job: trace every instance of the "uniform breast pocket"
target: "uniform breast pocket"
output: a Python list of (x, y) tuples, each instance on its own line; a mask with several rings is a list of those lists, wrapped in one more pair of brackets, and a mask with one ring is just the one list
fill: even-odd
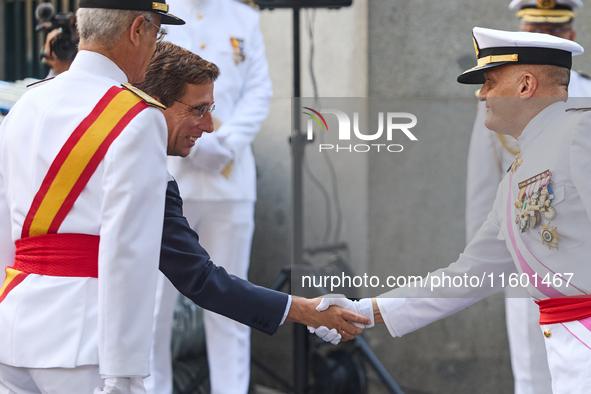
[(230, 68), (235, 70), (243, 68), (247, 62), (247, 57), (243, 49), (238, 49), (234, 51), (231, 45), (219, 45), (218, 47), (217, 56), (220, 62), (224, 64), (219, 66), (221, 67), (226, 66), (226, 68)]
[[(236, 97), (240, 96), (244, 85), (248, 75), (247, 71), (247, 66), (248, 60), (241, 60), (242, 58), (232, 51), (231, 47), (228, 43), (222, 50), (221, 48), (216, 51), (215, 58), (211, 60), (218, 66), (221, 72), (221, 76), (215, 83), (216, 93), (224, 92), (232, 97)], [(216, 99), (221, 103), (220, 98), (216, 97)]]
[(554, 198), (551, 205), (555, 206), (564, 201), (565, 195), (565, 187), (564, 183), (559, 183), (561, 184), (552, 185)]

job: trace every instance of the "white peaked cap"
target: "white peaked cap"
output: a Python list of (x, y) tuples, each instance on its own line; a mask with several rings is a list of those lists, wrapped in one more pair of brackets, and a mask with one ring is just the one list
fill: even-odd
[(478, 61), (477, 65), (461, 74), (458, 78), (458, 82), (468, 84), (484, 84), (484, 70), (507, 64), (529, 64), (552, 65), (570, 69), (572, 65), (572, 56), (581, 55), (584, 51), (583, 47), (572, 41), (541, 33), (517, 32), (511, 32), (475, 27), (473, 31), (474, 44)]
[(560, 24), (572, 22), (576, 15), (575, 10), (583, 7), (582, 0), (513, 0), (509, 5), (509, 9), (513, 10), (517, 10), (516, 15), (523, 21), (529, 23), (545, 23)]
[(528, 7), (542, 9), (555, 9), (558, 7), (562, 8), (562, 7), (574, 10), (582, 8), (584, 4), (581, 0), (518, 0), (512, 0), (509, 5), (509, 9), (514, 10), (519, 10)]

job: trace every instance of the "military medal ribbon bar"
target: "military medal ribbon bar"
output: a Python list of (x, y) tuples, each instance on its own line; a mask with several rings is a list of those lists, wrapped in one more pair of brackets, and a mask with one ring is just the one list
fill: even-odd
[(231, 43), (234, 53), (233, 58), (236, 65), (240, 63), (245, 60), (244, 44), (244, 40), (239, 38), (231, 37), (230, 39)]
[[(549, 222), (555, 219), (556, 215), (556, 210), (551, 205), (554, 198), (554, 194), (551, 186), (552, 180), (552, 174), (549, 169), (518, 184), (519, 190), (518, 196), (514, 204), (516, 209), (516, 216), (515, 221), (522, 233), (534, 228), (541, 224), (543, 218)], [(555, 228), (550, 228), (550, 222), (542, 226), (542, 231), (539, 233), (543, 243), (547, 245), (551, 248), (554, 247), (558, 249), (558, 244), (560, 237)]]

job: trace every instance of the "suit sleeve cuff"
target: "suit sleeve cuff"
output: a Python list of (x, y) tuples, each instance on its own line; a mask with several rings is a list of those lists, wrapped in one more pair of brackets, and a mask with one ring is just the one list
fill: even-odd
[(288, 299), (283, 317), (279, 325), (282, 325), (285, 321), (289, 313), (292, 301), (292, 296), (290, 295), (288, 295)]

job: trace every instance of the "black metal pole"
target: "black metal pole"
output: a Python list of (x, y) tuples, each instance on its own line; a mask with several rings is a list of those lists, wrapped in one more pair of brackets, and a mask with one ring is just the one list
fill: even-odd
[[(299, 113), (299, 99), (301, 95), (300, 64), (300, 8), (295, 7), (293, 11), (293, 34), (294, 72), (293, 76), (294, 90), (294, 98), (292, 103), (293, 129), (291, 141), (292, 154), (293, 158), (292, 163), (292, 267), (298, 267), (302, 265), (303, 242), (303, 188), (302, 167), (304, 151), (306, 142), (300, 129), (301, 123)], [(305, 326), (297, 324), (294, 327), (294, 382), (295, 394), (306, 394), (308, 385), (308, 334)]]
[(24, 57), (22, 48), (26, 47), (25, 46), (23, 40), (24, 27), (22, 26), (23, 20), (22, 13), (23, 15), (23, 4), (21, 4), (21, 1), (14, 1), (13, 6), (13, 21), (15, 30), (14, 33), (14, 46), (15, 50), (13, 68), (14, 66), (14, 72), (13, 79), (18, 80), (23, 78), (23, 61)]
[[(306, 134), (301, 132), (301, 104), (299, 99), (301, 95), (300, 44), (300, 7), (293, 7), (293, 14), (293, 84), (294, 97), (292, 103), (292, 113), (293, 127), (290, 139), (292, 155), (292, 239), (291, 280), (296, 280), (303, 263), (303, 235), (304, 231), (303, 222), (303, 164), (305, 149), (307, 143)], [(294, 394), (304, 394), (308, 393), (309, 349), (309, 337), (305, 325), (294, 324)], [(373, 353), (370, 347), (361, 337), (357, 337), (357, 344), (361, 352), (376, 372), (383, 383), (390, 392), (396, 394), (403, 394), (401, 389)], [(274, 285), (280, 287), (290, 275), (283, 273)], [(290, 282), (290, 294), (293, 292)]]
[(359, 350), (366, 360), (371, 366), (389, 392), (393, 394), (404, 394), (400, 387), (391, 376), (373, 352), (363, 337), (357, 336), (355, 339), (356, 345), (358, 346)]
[[(293, 57), (294, 65), (294, 72), (293, 76), (294, 88), (294, 97), (298, 98), (301, 97), (300, 58), (300, 8), (293, 8), (293, 41), (294, 49), (293, 47), (294, 59)], [(295, 125), (300, 125), (299, 117), (294, 117)], [(298, 134), (300, 132), (299, 127), (295, 129)]]

